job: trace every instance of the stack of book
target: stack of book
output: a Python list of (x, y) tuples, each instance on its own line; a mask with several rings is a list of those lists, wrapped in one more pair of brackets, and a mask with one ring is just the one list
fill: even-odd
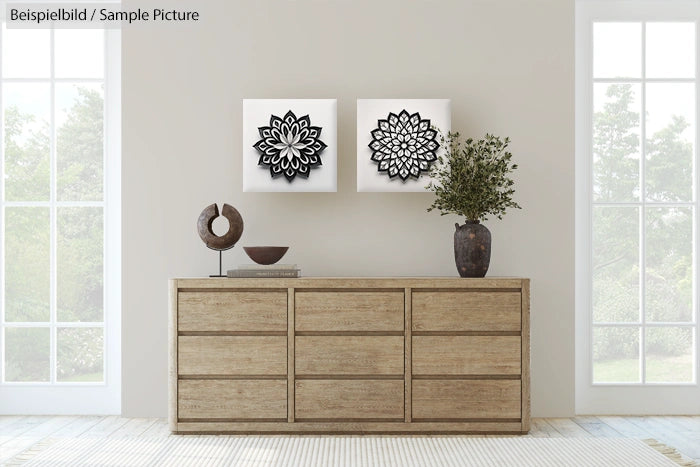
[(226, 275), (230, 278), (295, 278), (300, 277), (300, 270), (296, 264), (274, 264), (270, 265), (249, 264), (239, 265), (237, 269), (228, 270)]

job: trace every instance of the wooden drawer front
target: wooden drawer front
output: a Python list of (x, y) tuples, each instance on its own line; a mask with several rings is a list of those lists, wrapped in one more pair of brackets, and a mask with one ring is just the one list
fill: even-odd
[(457, 292), (412, 292), (412, 331), (521, 331), (521, 292)]
[(413, 380), (412, 385), (412, 415), (414, 419), (466, 419), (489, 418), (521, 419), (521, 380)]
[(178, 419), (275, 419), (279, 421), (286, 421), (287, 413), (287, 382), (283, 380), (180, 380), (178, 391)]
[(179, 336), (178, 341), (178, 374), (183, 375), (287, 375), (287, 338), (283, 336)]
[(297, 336), (295, 343), (295, 371), (297, 375), (404, 375), (404, 336)]
[(521, 371), (521, 338), (517, 336), (413, 336), (412, 341), (413, 350), (412, 373), (418, 375), (519, 375)]
[(400, 292), (296, 292), (295, 297), (295, 325), (297, 331), (403, 331), (404, 325), (404, 294)]
[(287, 331), (287, 292), (262, 292), (179, 292), (178, 297), (178, 331)]
[(403, 420), (404, 412), (404, 380), (303, 380), (295, 382), (295, 418), (302, 419), (397, 419)]

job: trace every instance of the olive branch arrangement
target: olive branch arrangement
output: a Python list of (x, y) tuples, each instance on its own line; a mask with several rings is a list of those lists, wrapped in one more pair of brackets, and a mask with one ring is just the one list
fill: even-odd
[(433, 179), (426, 188), (435, 193), (435, 200), (426, 211), (439, 210), (442, 215), (455, 214), (465, 217), (467, 221), (478, 222), (487, 220), (490, 214), (501, 220), (508, 208), (522, 209), (513, 199), (514, 192), (514, 182), (509, 175), (519, 166), (511, 162), (512, 154), (506, 150), (511, 140), (507, 137), (504, 139), (487, 133), (484, 138), (476, 140), (471, 138), (463, 140), (458, 132), (448, 132), (446, 136), (440, 131), (441, 148), (445, 151), (438, 158), (437, 163), (432, 166), (430, 174)]

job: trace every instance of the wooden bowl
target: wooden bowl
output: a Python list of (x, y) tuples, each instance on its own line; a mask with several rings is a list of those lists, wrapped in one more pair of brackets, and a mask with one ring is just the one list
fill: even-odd
[(289, 247), (273, 246), (256, 246), (252, 247), (243, 247), (244, 250), (249, 257), (256, 263), (264, 265), (270, 265), (279, 261), (285, 254), (288, 251)]

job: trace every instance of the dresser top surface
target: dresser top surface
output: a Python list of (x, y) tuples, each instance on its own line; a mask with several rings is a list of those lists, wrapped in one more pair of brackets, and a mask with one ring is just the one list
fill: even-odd
[(517, 277), (497, 277), (475, 278), (443, 277), (302, 277), (298, 278), (178, 278), (170, 280), (171, 284), (178, 288), (215, 289), (238, 288), (452, 288), (465, 289), (520, 289), (529, 285), (529, 279)]

